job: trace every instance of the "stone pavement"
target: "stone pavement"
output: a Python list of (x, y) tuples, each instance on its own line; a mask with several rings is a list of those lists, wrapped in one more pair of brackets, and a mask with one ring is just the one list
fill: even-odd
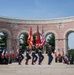
[[(48, 58), (46, 54), (44, 54), (45, 59), (43, 61), (41, 65), (38, 65), (38, 60), (35, 65), (31, 65), (31, 62), (32, 60), (29, 61), (29, 65), (25, 65), (25, 58), (24, 58), (24, 60), (23, 60), (21, 65), (18, 65), (18, 63), (12, 63), (12, 64), (8, 64), (8, 65), (0, 65), (0, 75), (74, 75), (74, 65), (67, 65), (67, 64), (63, 64), (63, 63), (55, 63), (53, 58), (53, 61), (51, 65), (47, 65), (47, 62), (48, 62)], [(24, 57), (25, 57), (25, 56)]]
[(74, 75), (74, 65), (68, 65), (60, 63), (58, 63), (50, 65), (26, 65), (24, 64), (18, 65), (18, 63), (11, 63), (13, 64), (4, 65), (0, 65), (0, 75)]

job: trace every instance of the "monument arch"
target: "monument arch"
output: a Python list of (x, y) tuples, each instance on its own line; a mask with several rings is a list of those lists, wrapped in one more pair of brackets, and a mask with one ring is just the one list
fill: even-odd
[(74, 29), (73, 28), (69, 28), (71, 29), (66, 30), (64, 34), (65, 41), (64, 42), (64, 53), (67, 54), (68, 54), (68, 35), (73, 32), (74, 32)]
[(66, 55), (67, 53), (67, 43), (66, 45), (67, 41), (67, 37), (70, 32), (74, 31), (74, 17), (59, 18), (53, 19), (41, 20), (43, 19), (39, 20), (38, 19), (36, 20), (28, 20), (24, 19), (26, 20), (22, 19), (19, 19), (15, 18), (17, 19), (14, 18), (0, 17), (0, 32), (2, 30), (3, 31), (4, 30), (8, 35), (8, 43), (7, 47), (9, 51), (11, 50), (13, 45), (14, 45), (15, 52), (17, 49), (16, 48), (18, 47), (16, 47), (18, 43), (19, 35), (24, 32), (27, 32), (25, 33), (29, 34), (30, 25), (32, 28), (33, 34), (34, 36), (34, 32), (35, 33), (37, 29), (37, 24), (39, 27), (39, 32), (42, 33), (42, 26), (44, 26), (44, 33), (45, 37), (48, 33), (53, 33), (55, 36), (55, 48), (57, 53), (59, 48), (59, 50), (62, 55), (62, 49)]
[(7, 37), (6, 44), (7, 42), (7, 51), (10, 52), (11, 48), (11, 42), (12, 36), (9, 30), (5, 28), (1, 28), (0, 31), (1, 32), (5, 33)]

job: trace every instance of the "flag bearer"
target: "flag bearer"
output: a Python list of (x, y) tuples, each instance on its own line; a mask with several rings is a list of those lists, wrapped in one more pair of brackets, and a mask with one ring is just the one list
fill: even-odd
[(32, 49), (32, 65), (34, 65), (34, 64), (37, 60), (38, 57), (37, 56), (35, 53), (35, 46), (33, 46)]
[(39, 60), (38, 64), (41, 65), (42, 61), (43, 61), (44, 57), (42, 54), (42, 46), (40, 45), (39, 49), (38, 47), (38, 52)]
[(28, 65), (28, 61), (32, 58), (31, 57), (29, 54), (29, 50), (30, 50), (28, 46), (27, 45), (26, 52), (26, 60), (25, 64)]

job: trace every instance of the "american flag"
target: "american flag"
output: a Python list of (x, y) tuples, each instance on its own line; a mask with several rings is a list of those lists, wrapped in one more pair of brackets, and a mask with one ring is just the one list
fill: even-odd
[(2, 57), (3, 58), (4, 58), (5, 50), (4, 48), (1, 55)]
[(44, 27), (42, 25), (42, 34), (41, 43), (42, 47), (45, 43), (46, 41), (44, 34)]

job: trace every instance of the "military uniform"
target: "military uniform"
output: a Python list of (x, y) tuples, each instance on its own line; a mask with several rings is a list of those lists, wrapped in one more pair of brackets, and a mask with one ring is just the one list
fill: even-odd
[(39, 60), (38, 64), (41, 65), (42, 60), (43, 62), (44, 56), (42, 54), (42, 48), (40, 47), (39, 46), (38, 51)]
[(71, 53), (70, 55), (70, 59), (69, 57), (70, 63), (71, 64), (73, 64), (73, 57)]
[(48, 65), (50, 65), (53, 59), (52, 52), (50, 49), (48, 52)]
[(35, 53), (35, 49), (33, 47), (32, 52), (32, 65), (34, 65), (34, 64), (37, 60), (38, 57), (37, 56)]
[(18, 58), (19, 65), (21, 65), (22, 60), (24, 59), (24, 55), (23, 57), (22, 53), (19, 53)]
[(28, 61), (32, 58), (31, 57), (29, 54), (29, 49), (27, 47), (26, 54), (26, 63), (24, 64), (28, 65)]

